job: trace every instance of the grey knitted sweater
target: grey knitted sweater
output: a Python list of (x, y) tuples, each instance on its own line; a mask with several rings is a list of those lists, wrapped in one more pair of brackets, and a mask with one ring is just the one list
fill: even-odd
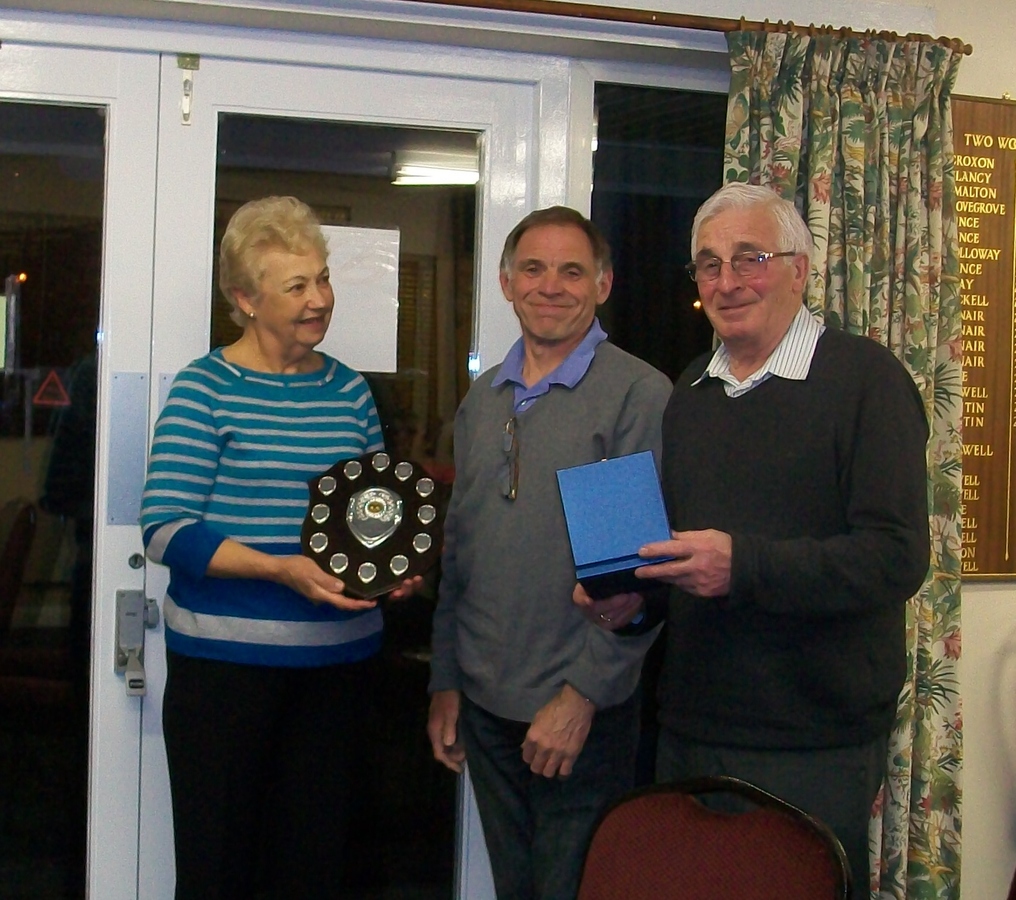
[(619, 637), (589, 624), (572, 601), (575, 572), (556, 480), (555, 470), (649, 449), (659, 458), (662, 414), (672, 386), (661, 372), (605, 341), (598, 346), (587, 373), (573, 389), (558, 384), (518, 415), (519, 471), (517, 500), (505, 499), (502, 489), (507, 460), (502, 441), (505, 424), (513, 414), (514, 385), (490, 386), (498, 369), (489, 370), (475, 382), (458, 410), (455, 426), (455, 482), (446, 521), (439, 604), (434, 617), (430, 690), (460, 689), (475, 703), (494, 714), (514, 721), (528, 721), (567, 683), (602, 709), (625, 701), (637, 685), (642, 658), (656, 632), (637, 637)]

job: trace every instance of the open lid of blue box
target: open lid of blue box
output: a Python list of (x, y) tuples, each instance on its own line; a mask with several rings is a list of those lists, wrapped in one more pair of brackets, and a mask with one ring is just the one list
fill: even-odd
[(578, 579), (633, 568), (650, 562), (637, 556), (639, 548), (647, 543), (670, 539), (670, 530), (658, 476), (651, 451), (637, 453), (556, 471)]

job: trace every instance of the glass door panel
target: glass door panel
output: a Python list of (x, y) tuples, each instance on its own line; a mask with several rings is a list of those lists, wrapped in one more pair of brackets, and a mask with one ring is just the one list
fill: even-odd
[(141, 575), (129, 563), (141, 544), (135, 515), (119, 520), (110, 510), (110, 496), (131, 480), (131, 459), (110, 455), (111, 432), (145, 431), (145, 405), (132, 414), (116, 404), (115, 382), (130, 372), (147, 372), (150, 349), (151, 251), (154, 215), (157, 61), (150, 55), (39, 46), (10, 40), (0, 55), (0, 273), (4, 287), (0, 349), (0, 595), (0, 897), (134, 899), (137, 895), (137, 857), (142, 698), (129, 697), (113, 666), (114, 599), (117, 589), (139, 589)]
[(131, 481), (131, 459), (110, 455), (111, 433), (140, 432), (142, 449), (146, 414), (144, 404), (133, 414), (116, 403), (115, 381), (131, 372), (148, 377), (158, 78), (157, 60), (151, 55), (45, 46), (10, 39), (0, 58), (0, 459), (0, 898), (134, 900), (137, 895), (139, 772), (143, 699), (127, 696), (123, 678), (114, 673), (114, 600), (117, 589), (139, 589), (141, 575), (130, 563), (141, 542), (135, 514), (121, 520), (110, 511), (110, 496)]
[[(447, 473), (451, 464), (451, 429), (455, 411), (469, 384), (468, 361), (474, 322), (473, 296), (477, 195), (475, 186), (443, 182), (463, 177), (467, 169), (440, 169), (438, 162), (471, 167), (476, 181), (480, 159), (480, 135), (474, 132), (372, 125), (222, 113), (219, 117), (213, 248), (216, 252), (229, 217), (243, 202), (272, 194), (293, 194), (314, 207), (333, 244), (342, 242), (344, 228), (397, 231), (399, 246), (397, 317), (394, 323), (355, 308), (366, 302), (358, 294), (358, 281), (333, 262), (332, 282), (336, 292), (336, 310), (325, 349), (367, 374), (382, 418), (387, 447)], [(241, 331), (229, 318), (229, 305), (218, 289), (217, 256), (213, 258), (210, 348), (234, 341)], [(432, 162), (425, 184), (398, 184), (393, 181), (406, 159)], [(356, 333), (364, 320), (371, 331), (395, 324), (395, 333), (381, 337), (381, 354), (364, 352), (365, 334)]]
[[(328, 233), (336, 308), (323, 348), (366, 374), (377, 405), (388, 450), (420, 463), (439, 481), (451, 481), (451, 433), (455, 410), (468, 385), (468, 357), (473, 321), (473, 262), (477, 205), (476, 186), (439, 183), (453, 174), (431, 171), (428, 184), (394, 185), (395, 168), (405, 159), (449, 160), (478, 171), (478, 133), (220, 113), (219, 117), (213, 249), (217, 248), (230, 216), (246, 201), (269, 195), (295, 195), (315, 209)], [(431, 571), (423, 591), (408, 602), (388, 604), (385, 610), (385, 640), (378, 673), (377, 702), (364, 725), (359, 747), (370, 768), (358, 782), (361, 787), (343, 867), (350, 873), (350, 897), (452, 897), (457, 779), (433, 761), (425, 736), (430, 629), (439, 572)], [(395, 322), (353, 310), (362, 302), (363, 281), (337, 261), (345, 233), (372, 228), (397, 233), (399, 248), (397, 289)], [(213, 266), (210, 347), (231, 343), (242, 333), (229, 317), (230, 306), (219, 290), (217, 261)], [(364, 319), (368, 330), (381, 332), (394, 325), (390, 334), (362, 334)], [(378, 345), (372, 355), (363, 344)]]
[(683, 268), (690, 257), (690, 230), (695, 211), (722, 182), (722, 150), (726, 111), (726, 94), (597, 82), (594, 95), (597, 124), (591, 214), (610, 242), (614, 257), (615, 279), (610, 299), (600, 316), (613, 341), (676, 379), (688, 363), (711, 345), (712, 329), (697, 302), (695, 286)]
[(97, 360), (96, 343), (101, 287), (105, 144), (105, 108), (4, 102), (0, 108), (0, 268), (5, 284), (0, 330), (0, 569), (0, 785), (0, 898), (79, 898), (85, 895), (91, 611)]

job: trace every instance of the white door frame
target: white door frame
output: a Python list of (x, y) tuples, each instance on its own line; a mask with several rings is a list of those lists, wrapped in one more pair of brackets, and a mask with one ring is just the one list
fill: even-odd
[[(479, 216), (476, 348), (480, 369), (498, 362), (518, 335), (518, 325), (500, 290), (497, 275), (503, 238), (534, 203), (541, 98), (538, 82), (441, 74), (392, 68), (396, 58), (379, 59), (376, 47), (367, 59), (351, 61), (348, 54), (330, 54), (330, 65), (257, 61), (201, 55), (197, 70), (178, 68), (176, 56), (163, 56), (158, 173), (151, 397), (153, 416), (164, 398), (170, 376), (207, 349), (207, 330), (210, 317), (217, 131), (220, 112), (468, 130), (482, 134)], [(166, 900), (172, 880), (171, 832), (166, 810), (168, 790), (158, 711), (164, 677), (164, 649), (153, 643), (146, 658), (153, 697), (146, 703), (142, 771), (140, 883), (142, 900)], [(464, 897), (493, 896), (480, 830), (466, 789), (460, 811), (462, 841), (457, 892)], [(162, 597), (165, 589), (165, 569), (149, 565), (148, 596)], [(191, 81), (191, 105), (186, 125), (180, 112), (184, 77)], [(565, 170), (563, 133), (555, 140), (558, 174)]]
[(138, 525), (109, 525), (110, 432), (122, 410), (112, 409), (113, 382), (122, 373), (148, 374), (152, 272), (151, 244), (154, 228), (158, 61), (154, 54), (103, 52), (81, 48), (32, 46), (5, 38), (0, 53), (0, 99), (104, 106), (107, 118), (100, 316), (96, 455), (95, 523), (88, 843), (88, 896), (105, 900), (134, 900), (136, 892), (141, 699), (127, 696), (123, 679), (114, 674), (114, 600), (117, 589), (141, 589), (143, 572), (128, 566), (129, 556), (142, 550)]

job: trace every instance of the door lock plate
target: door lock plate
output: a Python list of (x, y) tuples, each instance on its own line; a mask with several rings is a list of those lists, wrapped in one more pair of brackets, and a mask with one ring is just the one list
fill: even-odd
[(144, 667), (145, 628), (153, 628), (158, 624), (159, 613), (156, 601), (145, 597), (143, 590), (121, 590), (116, 591), (116, 640), (114, 668), (117, 673), (125, 676), (126, 689), (128, 696), (144, 696), (146, 692), (146, 679)]

